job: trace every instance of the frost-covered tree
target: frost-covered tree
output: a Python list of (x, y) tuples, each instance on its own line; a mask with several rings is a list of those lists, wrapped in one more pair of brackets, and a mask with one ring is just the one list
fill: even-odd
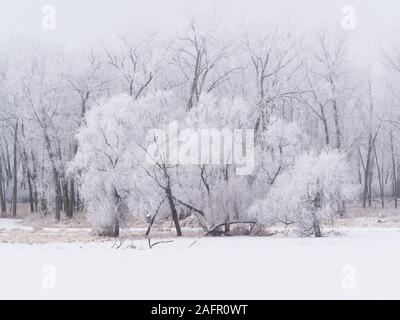
[(156, 75), (159, 70), (159, 66), (162, 56), (156, 41), (156, 33), (151, 30), (145, 30), (137, 28), (118, 36), (115, 42), (104, 45), (105, 57), (105, 63), (108, 68), (110, 75), (109, 81), (111, 85), (110, 92), (118, 93), (125, 92), (136, 99), (142, 96), (154, 83)]
[(247, 79), (251, 85), (250, 91), (255, 102), (255, 111), (256, 115), (255, 124), (255, 132), (262, 131), (267, 128), (270, 118), (276, 114), (280, 108), (282, 111), (291, 99), (300, 93), (299, 71), (303, 63), (300, 55), (298, 51), (300, 47), (299, 39), (292, 30), (275, 26), (268, 25), (268, 26), (256, 29), (252, 28), (247, 30), (245, 38), (242, 42), (242, 47), (248, 59), (246, 63)]
[[(398, 132), (400, 120), (398, 105), (399, 50), (394, 46), (385, 51), (381, 59), (386, 68), (370, 66), (370, 76), (364, 79), (362, 69), (351, 61), (351, 39), (334, 32), (306, 35), (281, 25), (249, 26), (233, 31), (223, 23), (223, 15), (216, 14), (207, 20), (199, 14), (176, 34), (163, 38), (164, 34), (137, 28), (92, 46), (83, 56), (54, 45), (20, 39), (3, 41), (0, 57), (0, 204), (2, 216), (6, 216), (8, 206), (13, 215), (17, 214), (18, 202), (29, 202), (31, 211), (46, 214), (52, 210), (57, 220), (73, 215), (74, 210), (87, 212), (96, 229), (105, 234), (117, 235), (127, 213), (142, 217), (149, 214), (160, 220), (172, 218), (178, 235), (182, 234), (180, 226), (181, 220), (194, 215), (205, 231), (218, 227), (221, 232), (229, 233), (229, 226), (237, 222), (251, 221), (248, 208), (257, 199), (270, 199), (268, 206), (276, 205), (262, 216), (297, 224), (304, 232), (312, 219), (299, 217), (301, 210), (294, 209), (298, 204), (310, 218), (318, 186), (329, 177), (336, 179), (335, 171), (316, 172), (323, 155), (316, 153), (328, 147), (338, 149), (346, 155), (351, 171), (358, 174), (358, 183), (363, 186), (363, 196), (359, 199), (364, 207), (372, 206), (378, 196), (383, 208), (389, 204), (386, 198), (393, 199), (396, 208), (400, 189)], [(190, 162), (190, 156), (182, 155), (184, 164), (171, 161), (167, 146), (186, 147), (192, 143), (186, 139), (178, 140), (168, 131), (172, 122), (181, 130), (213, 130), (219, 134), (231, 130), (252, 130), (254, 138), (254, 169), (246, 177), (235, 174), (242, 165), (231, 161), (214, 163)], [(324, 220), (336, 210), (342, 212), (344, 195), (337, 194), (335, 210), (324, 204), (332, 202), (324, 189), (321, 210), (316, 213), (317, 221)], [(282, 210), (278, 210), (278, 200), (285, 195), (288, 205), (282, 199)], [(151, 136), (152, 129), (160, 129), (164, 134)], [(241, 138), (242, 151), (247, 150), (245, 137)], [(330, 162), (337, 163), (333, 153), (328, 153)], [(307, 206), (300, 206), (299, 198), (307, 200)], [(305, 169), (316, 175), (301, 176)], [(71, 158), (70, 176), (66, 166)]]
[(213, 93), (223, 90), (224, 86), (230, 81), (232, 75), (239, 69), (231, 58), (235, 50), (234, 46), (230, 43), (228, 35), (221, 27), (220, 19), (206, 19), (197, 17), (190, 20), (182, 35), (177, 36), (179, 40), (174, 44), (173, 49), (172, 63), (176, 66), (178, 73), (178, 80), (182, 85), (178, 87), (182, 90), (188, 112), (192, 108), (196, 106), (202, 94)]
[[(201, 141), (200, 151), (205, 152), (210, 161), (209, 165), (202, 163), (186, 168), (186, 187), (192, 191), (185, 196), (204, 213), (202, 217), (203, 225), (208, 229), (218, 224), (246, 219), (246, 208), (251, 190), (248, 187), (247, 176), (237, 175), (237, 168), (245, 163), (234, 163), (232, 152), (245, 150), (248, 154), (255, 152), (250, 147), (254, 142), (252, 137), (250, 142), (246, 137), (241, 137), (239, 150), (230, 149), (234, 142), (229, 138), (234, 129), (251, 129), (249, 103), (241, 97), (220, 99), (210, 94), (202, 94), (199, 99), (197, 105), (192, 107), (185, 117), (184, 122), (186, 126), (198, 132), (204, 129), (214, 131), (216, 136), (215, 141), (209, 140), (214, 143), (213, 149), (205, 150), (207, 141)], [(220, 156), (217, 162), (213, 160), (217, 152)], [(226, 224), (225, 232), (229, 232), (229, 224)]]
[(92, 108), (87, 114), (86, 121), (77, 135), (78, 147), (77, 155), (71, 165), (71, 170), (78, 173), (80, 188), (90, 219), (97, 230), (103, 235), (117, 236), (121, 225), (128, 212), (142, 217), (153, 212), (163, 198), (167, 195), (172, 213), (177, 225), (177, 232), (180, 233), (178, 218), (174, 203), (173, 188), (172, 168), (162, 163), (149, 163), (148, 158), (146, 136), (152, 129), (162, 127), (175, 117), (172, 108), (176, 106), (173, 93), (157, 92), (144, 97), (136, 98), (126, 95), (120, 95)]
[[(344, 126), (343, 114), (350, 98), (350, 88), (349, 83), (350, 75), (348, 67), (348, 37), (345, 33), (335, 34), (322, 33), (317, 39), (308, 49), (305, 53), (305, 84), (303, 97), (303, 101), (311, 112), (312, 116), (316, 117), (321, 122), (323, 129), (323, 134), (326, 146), (334, 147), (340, 150), (343, 146), (344, 142), (343, 132)], [(334, 143), (332, 143), (331, 136), (334, 136)]]
[(306, 153), (300, 156), (291, 168), (278, 177), (276, 182), (263, 200), (257, 202), (250, 209), (250, 214), (259, 222), (268, 224), (283, 223), (286, 225), (295, 224), (302, 234), (314, 234), (316, 238), (322, 236), (322, 225), (328, 223), (333, 223), (341, 209), (344, 201), (353, 199), (357, 191), (353, 183), (345, 155), (337, 151), (329, 151), (324, 151), (319, 154), (311, 153)]

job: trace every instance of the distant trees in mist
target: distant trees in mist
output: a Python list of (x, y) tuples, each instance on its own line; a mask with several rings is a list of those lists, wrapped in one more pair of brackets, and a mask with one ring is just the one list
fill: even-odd
[[(385, 49), (377, 49), (376, 59), (367, 67), (361, 67), (351, 50), (352, 38), (343, 31), (319, 32), (306, 36), (286, 27), (269, 25), (231, 31), (220, 22), (191, 19), (175, 36), (163, 37), (157, 31), (133, 28), (109, 41), (98, 42), (76, 53), (54, 44), (46, 44), (22, 38), (1, 43), (0, 58), (0, 192), (1, 216), (11, 214), (18, 217), (17, 203), (27, 202), (31, 212), (51, 214), (59, 221), (63, 215), (72, 219), (77, 209), (86, 211), (95, 228), (102, 234), (117, 236), (129, 213), (142, 219), (149, 214), (153, 221), (171, 216), (178, 235), (182, 235), (180, 220), (192, 215), (203, 229), (229, 233), (233, 224), (294, 224), (302, 231), (321, 236), (321, 224), (332, 221), (344, 213), (347, 201), (355, 201), (365, 208), (378, 198), (382, 207), (396, 204), (400, 189), (399, 125), (400, 49), (389, 43)], [(254, 129), (254, 171), (248, 176), (235, 175), (236, 164), (214, 165), (171, 165), (159, 162), (152, 164), (146, 162), (146, 135), (150, 129), (163, 127), (175, 120), (187, 128), (234, 129)]]

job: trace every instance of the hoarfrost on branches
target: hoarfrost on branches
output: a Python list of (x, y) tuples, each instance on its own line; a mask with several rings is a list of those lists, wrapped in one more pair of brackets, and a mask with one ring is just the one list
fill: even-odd
[(352, 179), (347, 162), (346, 156), (335, 150), (327, 150), (317, 154), (313, 152), (303, 154), (297, 159), (292, 167), (278, 177), (276, 182), (263, 200), (259, 201), (250, 208), (250, 214), (259, 221), (266, 224), (283, 223), (287, 225), (294, 223), (302, 234), (313, 234), (317, 237), (322, 236), (322, 223), (333, 223), (341, 211), (345, 201), (352, 200), (357, 194), (357, 189)]

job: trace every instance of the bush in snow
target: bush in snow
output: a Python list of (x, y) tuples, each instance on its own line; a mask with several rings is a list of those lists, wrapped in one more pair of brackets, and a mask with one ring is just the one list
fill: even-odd
[(251, 216), (258, 221), (266, 224), (283, 223), (287, 225), (291, 224), (295, 224), (299, 230), (304, 235), (314, 234), (317, 238), (322, 236), (322, 223), (332, 223), (342, 208), (344, 201), (352, 199), (355, 195), (357, 190), (353, 184), (345, 156), (339, 152), (329, 150), (318, 154), (310, 153), (302, 155), (297, 159), (292, 167), (285, 172), (279, 175), (275, 183), (271, 188), (265, 199), (259, 201), (252, 206), (249, 211)]

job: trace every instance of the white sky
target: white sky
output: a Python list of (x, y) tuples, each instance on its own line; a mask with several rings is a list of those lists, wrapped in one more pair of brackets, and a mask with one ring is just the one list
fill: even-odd
[[(63, 43), (67, 47), (78, 48), (97, 39), (111, 36), (117, 32), (128, 29), (132, 25), (154, 25), (167, 32), (174, 32), (183, 22), (191, 7), (212, 8), (216, 1), (211, 0), (65, 0), (0, 0), (0, 38), (22, 34), (26, 36)], [(227, 9), (226, 22), (233, 26), (246, 22), (261, 22), (270, 20), (279, 21), (286, 21), (288, 17), (298, 25), (307, 30), (313, 30), (325, 25), (340, 27), (342, 16), (341, 8), (345, 5), (353, 5), (356, 9), (357, 24), (354, 32), (354, 43), (357, 52), (370, 54), (371, 50), (381, 37), (400, 31), (400, 0), (394, 0), (283, 0), (219, 0), (219, 6)], [(52, 5), (56, 8), (57, 26), (56, 30), (48, 31), (42, 29), (41, 24), (43, 15), (41, 11), (44, 5)]]

